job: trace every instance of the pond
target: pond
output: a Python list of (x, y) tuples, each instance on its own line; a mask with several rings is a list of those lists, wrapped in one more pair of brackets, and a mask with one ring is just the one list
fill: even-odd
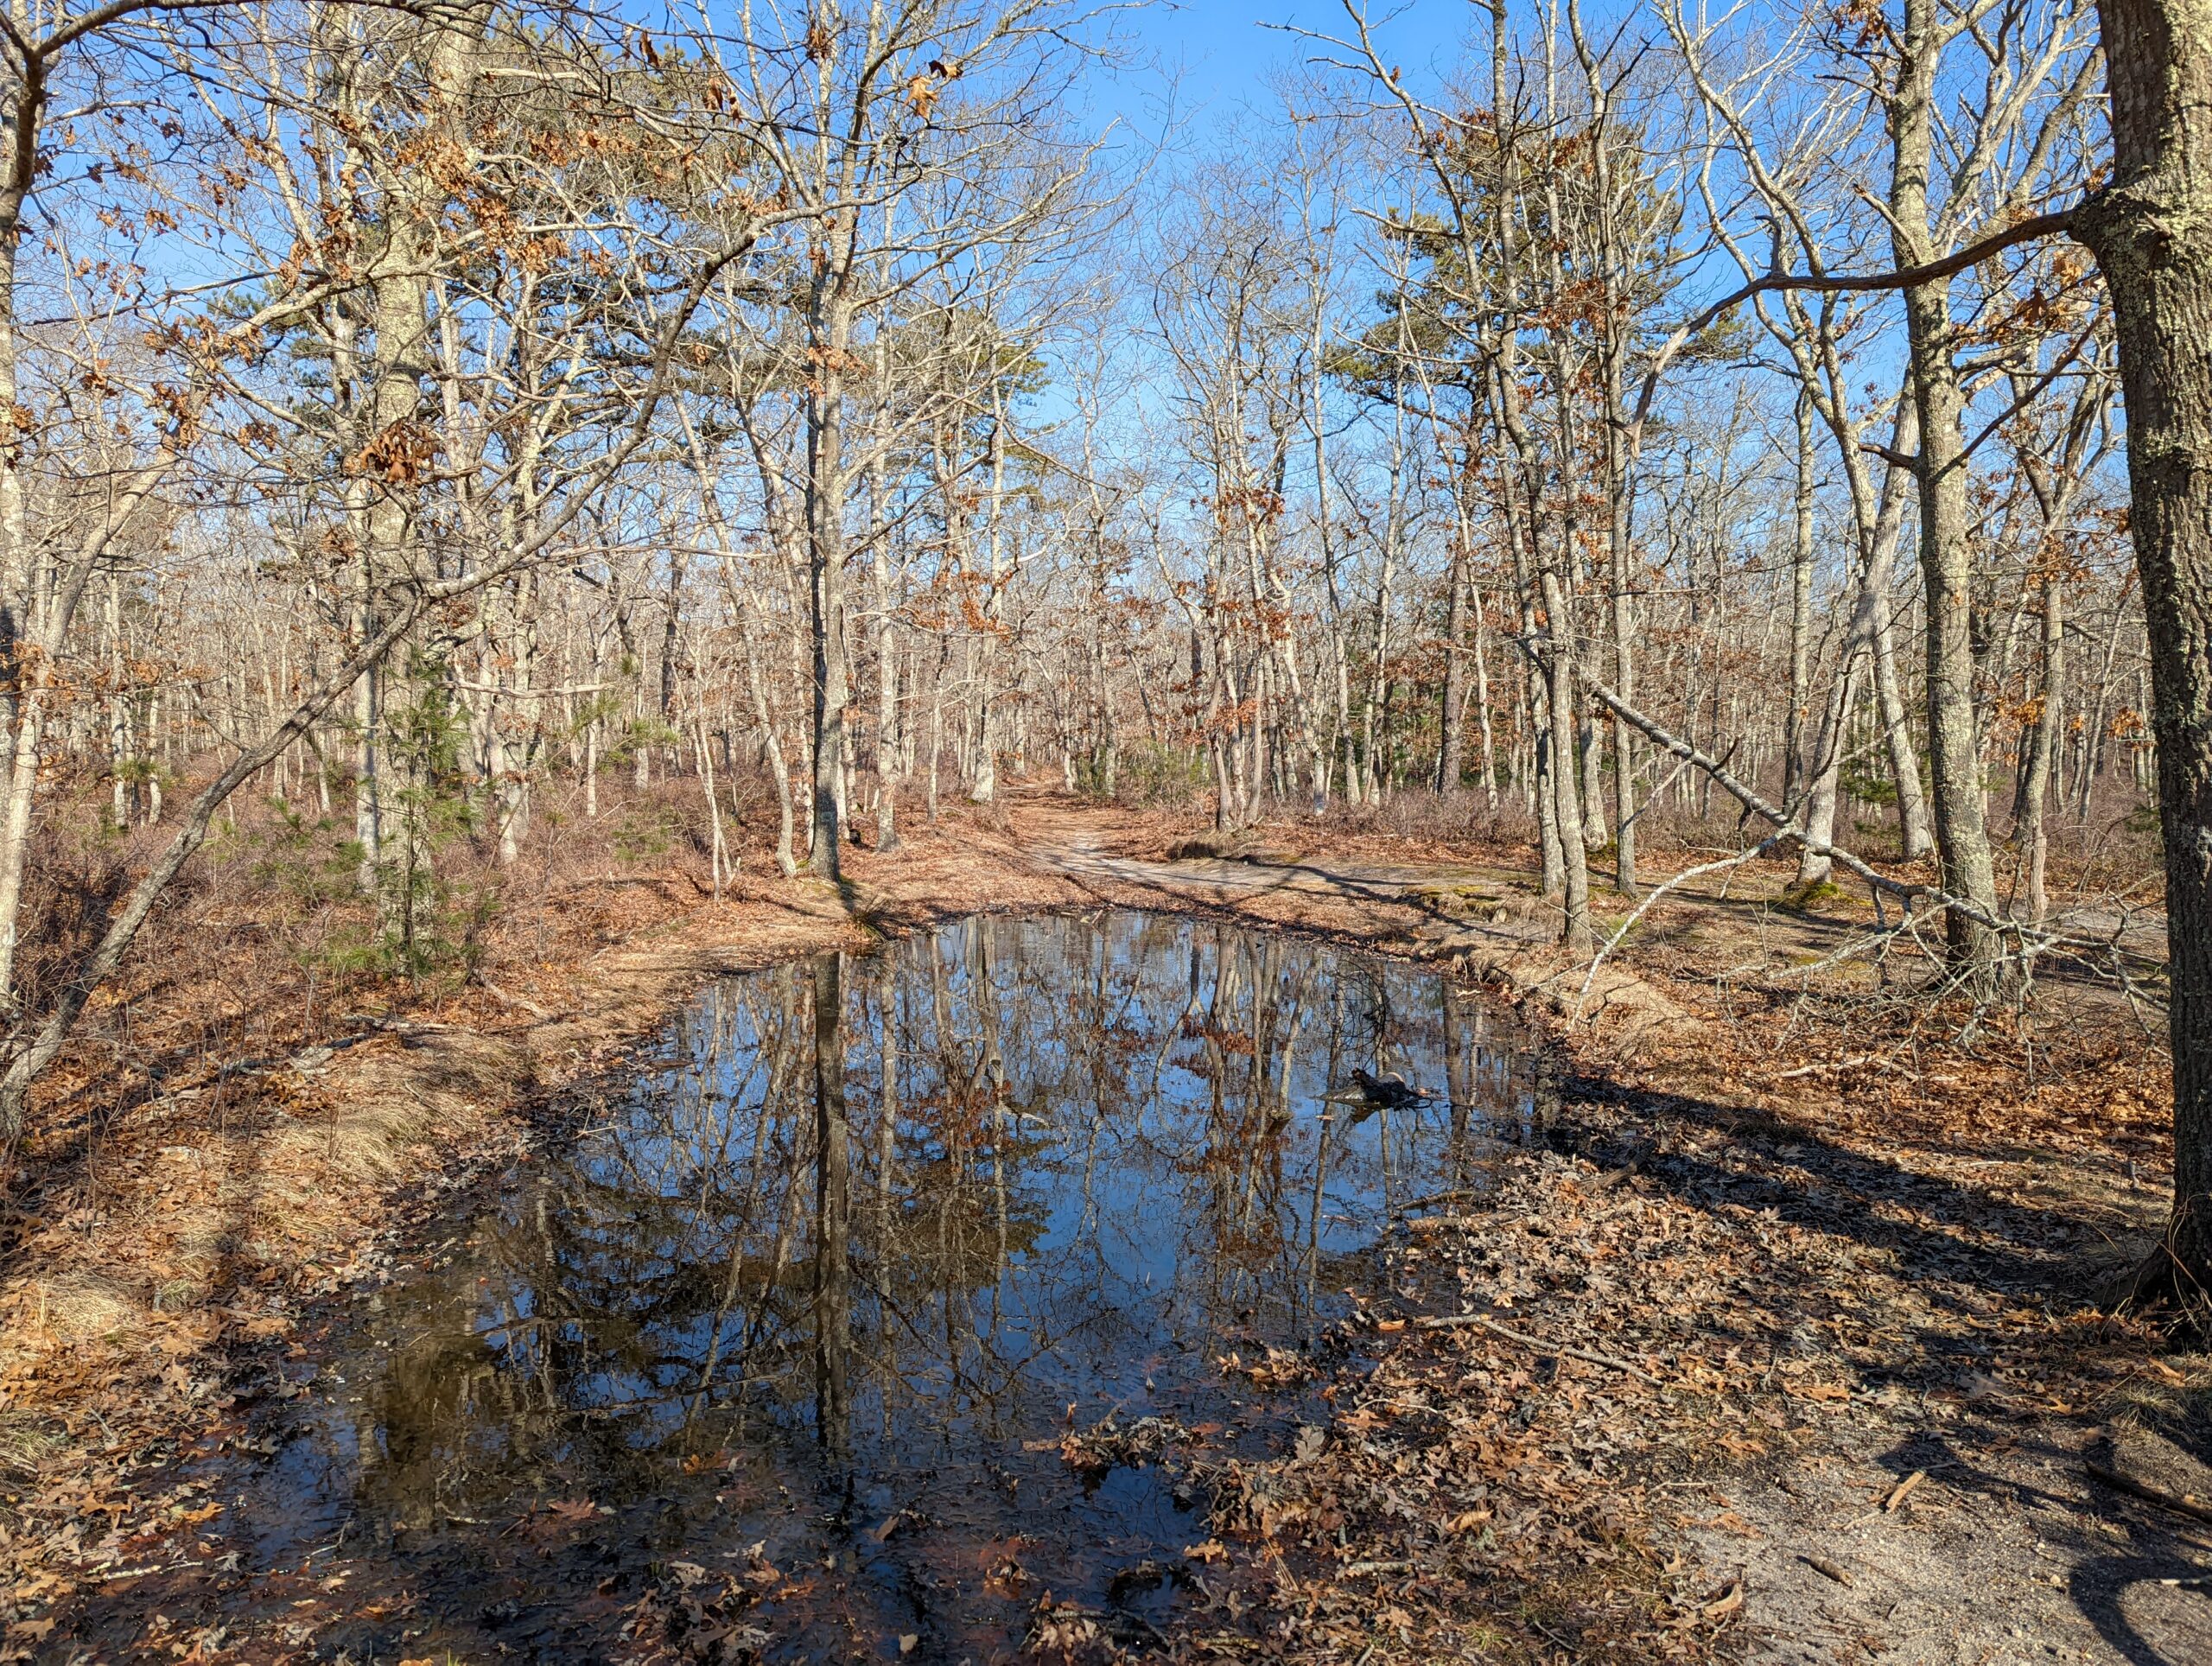
[[(1380, 1288), (1395, 1218), (1446, 1193), (1478, 1189), (1504, 1145), (1527, 1138), (1529, 1100), (1516, 1033), (1436, 973), (1300, 940), (1171, 916), (974, 918), (864, 956), (825, 957), (713, 984), (635, 1057), (635, 1075), (559, 1154), (524, 1166), (407, 1277), (363, 1301), (329, 1341), (315, 1393), (287, 1410), (281, 1443), (227, 1517), (247, 1568), (346, 1580), (355, 1658), (615, 1658), (651, 1625), (672, 1659), (989, 1659), (1015, 1653), (1047, 1593), (1145, 1633), (1203, 1586), (1185, 1550), (1209, 1536), (1205, 1503), (1144, 1455), (1146, 1431), (1198, 1430), (1221, 1453), (1279, 1453), (1310, 1407), (1224, 1367), (1300, 1348), (1347, 1308), (1349, 1288)], [(1062, 1437), (1103, 1426), (1129, 1434), (1071, 1463)]]

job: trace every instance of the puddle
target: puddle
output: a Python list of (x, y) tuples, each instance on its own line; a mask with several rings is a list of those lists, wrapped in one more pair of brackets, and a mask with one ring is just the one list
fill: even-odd
[[(1203, 1499), (1179, 1495), (1173, 1466), (1136, 1461), (1077, 1470), (1057, 1445), (1065, 1430), (1155, 1418), (1197, 1432), (1213, 1458), (1281, 1452), (1303, 1407), (1217, 1364), (1299, 1345), (1346, 1308), (1345, 1287), (1376, 1288), (1394, 1211), (1482, 1182), (1502, 1143), (1526, 1138), (1527, 1097), (1515, 1033), (1434, 973), (1295, 939), (1179, 918), (1117, 912), (1092, 916), (970, 919), (865, 957), (827, 957), (715, 984), (638, 1055), (638, 1078), (558, 1156), (521, 1167), (493, 1201), (321, 1342), (315, 1392), (285, 1411), (275, 1452), (234, 1490), (224, 1523), (246, 1587), (206, 1595), (206, 1616), (307, 1599), (349, 1617), (316, 1635), (321, 1659), (551, 1659), (665, 1658), (898, 1659), (987, 1660), (1018, 1651), (1046, 1593), (1107, 1616), (1138, 1643), (1199, 1591), (1183, 1549), (1209, 1536)], [(1347, 1088), (1358, 1071), (1401, 1075), (1430, 1097), (1380, 1108)]]

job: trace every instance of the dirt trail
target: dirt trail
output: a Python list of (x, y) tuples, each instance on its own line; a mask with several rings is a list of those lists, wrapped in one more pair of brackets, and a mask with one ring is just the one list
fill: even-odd
[(1346, 900), (1402, 903), (1421, 893), (1461, 886), (1498, 892), (1502, 877), (1497, 871), (1469, 865), (1382, 864), (1274, 858), (1188, 857), (1170, 861), (1155, 861), (1111, 854), (1096, 832), (1054, 829), (1062, 837), (1030, 845), (1029, 855), (1042, 866), (1085, 880), (1148, 886), (1166, 890), (1224, 889), (1234, 892), (1284, 892)]

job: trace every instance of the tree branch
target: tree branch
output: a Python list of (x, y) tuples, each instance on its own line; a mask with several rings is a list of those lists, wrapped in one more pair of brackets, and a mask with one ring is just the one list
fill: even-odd
[(1818, 293), (1867, 292), (1911, 288), (1947, 278), (2020, 244), (2072, 232), (2080, 205), (2071, 208), (2032, 216), (1934, 261), (1904, 270), (1878, 273), (1835, 276), (1773, 272), (1755, 279), (1716, 302), (1675, 331), (1654, 359), (1637, 401), (1636, 423), (1639, 429), (1648, 415), (1659, 380), (1681, 347), (1730, 309), (1759, 295), (1783, 289)]

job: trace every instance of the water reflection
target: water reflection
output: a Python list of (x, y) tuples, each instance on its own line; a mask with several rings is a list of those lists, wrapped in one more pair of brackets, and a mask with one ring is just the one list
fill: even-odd
[[(635, 1084), (568, 1155), (473, 1224), (448, 1263), (389, 1292), (343, 1370), (352, 1397), (330, 1403), (281, 1466), (357, 1540), (365, 1531), (436, 1612), (512, 1586), (519, 1613), (552, 1628), (584, 1623), (556, 1592), (635, 1555), (744, 1557), (824, 1568), (805, 1593), (778, 1596), (791, 1658), (865, 1634), (920, 1633), (930, 1653), (1013, 1637), (1039, 1590), (1122, 1599), (1116, 1572), (1204, 1534), (1152, 1473), (1071, 1476), (1045, 1440), (1069, 1422), (1166, 1414), (1239, 1438), (1241, 1407), (1215, 1358), (1300, 1341), (1332, 1314), (1346, 1284), (1370, 1281), (1393, 1213), (1436, 1193), (1479, 1186), (1499, 1141), (1525, 1135), (1517, 1054), (1491, 1014), (1430, 974), (1294, 940), (1170, 918), (1112, 912), (1092, 919), (975, 919), (862, 958), (829, 957), (715, 985), (666, 1030)], [(1340, 1092), (1358, 1071), (1399, 1073), (1429, 1097), (1382, 1106)]]

